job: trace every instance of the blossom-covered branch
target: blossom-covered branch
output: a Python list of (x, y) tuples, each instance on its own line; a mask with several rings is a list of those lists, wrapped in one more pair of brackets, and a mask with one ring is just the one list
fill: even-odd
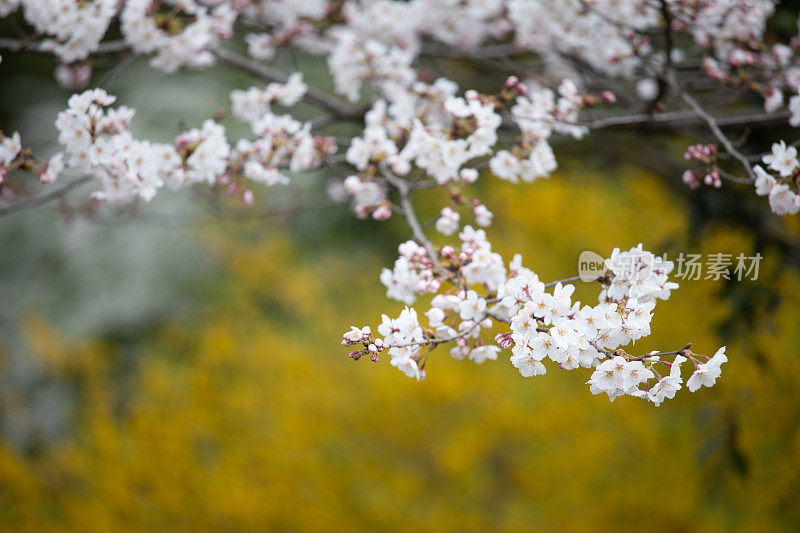
[[(489, 178), (527, 184), (549, 177), (558, 167), (554, 146), (606, 129), (642, 125), (700, 132), (707, 139), (686, 149), (686, 160), (696, 165), (681, 176), (691, 186), (754, 185), (756, 194), (768, 196), (771, 209), (780, 215), (800, 212), (800, 165), (794, 145), (777, 140), (758, 166), (730, 131), (773, 120), (800, 127), (800, 40), (796, 36), (786, 44), (767, 42), (764, 36), (775, 7), (774, 1), (584, 0), (458, 0), (6, 0), (0, 3), (0, 18), (10, 18), (22, 34), (0, 40), (3, 52), (52, 54), (57, 82), (76, 91), (56, 120), (60, 148), (54, 154), (34, 154), (18, 132), (0, 132), (0, 215), (61, 198), (82, 183), (92, 184), (92, 199), (113, 206), (152, 201), (164, 189), (206, 188), (251, 204), (266, 187), (287, 185), (297, 173), (326, 167), (325, 188), (336, 201), (351, 200), (356, 217), (384, 220), (400, 215), (414, 239), (401, 244), (396, 264), (379, 274), (389, 297), (408, 306), (431, 296), (424, 328), (414, 307), (405, 308), (396, 319), (385, 315), (375, 338), (370, 329), (354, 328), (345, 335), (345, 345), (361, 345), (351, 356), (390, 354), (391, 362), (412, 377), (423, 378), (433, 349), (449, 344), (451, 356), (480, 363), (510, 349), (510, 362), (526, 377), (544, 374), (546, 359), (566, 370), (591, 368), (591, 391), (642, 397), (659, 404), (682, 386), (681, 363), (696, 365), (687, 387), (713, 384), (725, 359), (723, 348), (710, 358), (682, 349), (633, 356), (624, 347), (649, 334), (655, 301), (667, 299), (676, 285), (667, 279), (673, 266), (641, 248), (613, 252), (593, 280), (601, 286), (597, 305), (582, 305), (572, 299), (576, 277), (545, 283), (516, 256), (508, 263), (493, 250), (487, 231), (496, 213), (477, 196), (476, 180)], [(246, 137), (232, 140), (221, 121), (226, 109), (163, 144), (135, 137), (129, 128), (136, 112), (92, 84), (93, 57), (103, 53), (148, 58), (152, 67), (168, 74), (183, 69), (206, 69), (219, 62), (252, 75), (254, 85), (231, 92), (229, 114), (251, 127)], [(274, 59), (285, 52), (320, 58), (307, 63), (327, 64), (329, 80), (306, 84), (307, 72), (281, 70)], [(500, 75), (483, 81), (481, 91), (461, 85), (440, 66), (456, 59)], [(415, 200), (437, 188), (448, 198), (424, 217)], [(299, 120), (295, 105), (302, 101), (321, 112), (311, 120)], [(726, 157), (743, 165), (746, 178), (727, 166)], [(349, 122), (346, 135), (331, 123)]]

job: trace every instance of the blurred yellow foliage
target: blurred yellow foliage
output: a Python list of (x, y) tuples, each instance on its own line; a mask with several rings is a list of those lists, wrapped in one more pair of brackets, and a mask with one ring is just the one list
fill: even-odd
[[(310, 259), (301, 255), (278, 231), (255, 240), (214, 233), (208, 241), (229, 272), (223, 301), (211, 303), (193, 323), (172, 323), (144, 343), (144, 355), (132, 362), (114, 343), (69, 340), (35, 317), (27, 325), (32, 349), (49, 374), (72, 385), (78, 399), (72, 433), (59, 442), (23, 456), (6, 443), (0, 447), (0, 527), (9, 531), (587, 531), (792, 531), (800, 524), (800, 396), (797, 392), (800, 295), (800, 275), (784, 271), (777, 280), (785, 296), (774, 309), (755, 309), (752, 330), (734, 339), (719, 386), (692, 394), (685, 390), (659, 408), (632, 398), (608, 399), (588, 393), (588, 370), (566, 372), (550, 366), (547, 376), (525, 379), (503, 358), (480, 365), (452, 360), (444, 349), (434, 352), (425, 382), (412, 382), (385, 361), (353, 363), (336, 344), (349, 324), (376, 323), (380, 313), (390, 306), (377, 279), (381, 262), (366, 251), (354, 257), (331, 251)], [(488, 233), (505, 258), (520, 250), (527, 265), (549, 280), (574, 274), (578, 252), (588, 248), (607, 255), (614, 245), (632, 246), (641, 241), (652, 250), (688, 251), (686, 216), (656, 177), (624, 170), (619, 180), (559, 177), (524, 187), (490, 181), (485, 203), (500, 215)], [(721, 342), (714, 332), (730, 311), (720, 295), (721, 281), (690, 281), (656, 309), (652, 334), (636, 350), (675, 349), (690, 340), (699, 352), (714, 352)], [(751, 236), (716, 226), (691, 246), (698, 253), (751, 251)], [(596, 299), (597, 287), (580, 286), (583, 301)], [(761, 272), (777, 271), (766, 256)]]

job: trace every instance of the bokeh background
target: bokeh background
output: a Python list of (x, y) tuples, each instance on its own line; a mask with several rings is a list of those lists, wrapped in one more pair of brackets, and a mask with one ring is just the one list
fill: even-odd
[[(757, 281), (688, 281), (656, 310), (652, 334), (636, 350), (674, 349), (689, 341), (703, 354), (727, 344), (729, 360), (716, 387), (691, 394), (685, 390), (659, 408), (632, 398), (608, 399), (588, 393), (588, 371), (550, 368), (546, 376), (525, 380), (504, 356), (481, 365), (452, 360), (444, 349), (434, 353), (425, 382), (411, 381), (384, 361), (354, 363), (337, 343), (350, 324), (377, 324), (381, 312), (399, 312), (401, 305), (386, 300), (377, 274), (395, 259), (397, 244), (409, 237), (402, 223), (361, 222), (325, 196), (326, 172), (299, 177), (290, 189), (257, 191), (258, 205), (249, 210), (204, 193), (167, 195), (150, 205), (122, 212), (82, 211), (81, 200), (92, 188), (78, 190), (65, 204), (40, 207), (0, 219), (0, 529), (7, 531), (621, 531), (796, 531), (800, 522), (800, 328), (800, 244), (797, 218), (778, 219), (750, 190), (687, 190), (680, 182), (682, 149), (699, 138), (629, 130), (601, 133), (585, 141), (555, 145), (561, 168), (551, 179), (514, 187), (486, 175), (475, 189), (497, 215), (488, 235), (506, 259), (517, 251), (544, 280), (574, 275), (580, 250), (602, 253), (641, 242), (657, 253), (763, 254)], [(256, 82), (224, 68), (165, 77), (140, 60), (124, 66), (97, 63), (94, 79), (137, 111), (133, 131), (155, 140), (167, 140), (228, 104), (228, 92)], [(18, 131), (41, 154), (57, 150), (52, 122), (70, 94), (52, 83), (52, 63), (46, 57), (5, 57), (0, 68), (0, 127)], [(750, 130), (748, 150), (758, 152), (787, 131)], [(433, 217), (445, 197), (421, 199), (422, 214)], [(470, 67), (451, 59), (438, 67), (465, 78)], [(309, 62), (306, 79), (328, 85), (324, 70)], [(577, 295), (586, 303), (596, 299), (596, 287), (580, 286)], [(287, 66), (299, 58), (280, 56)], [(225, 121), (235, 134), (243, 127)]]

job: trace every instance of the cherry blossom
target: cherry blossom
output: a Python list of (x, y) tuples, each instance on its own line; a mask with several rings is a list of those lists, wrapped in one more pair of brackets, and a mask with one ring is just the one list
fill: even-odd
[(697, 363), (695, 371), (687, 382), (687, 386), (690, 391), (694, 392), (703, 386), (712, 387), (721, 374), (721, 365), (728, 361), (725, 352), (725, 347), (721, 347), (706, 363)]
[[(768, 154), (747, 154), (722, 121), (748, 126), (769, 118), (800, 126), (800, 41), (775, 42), (764, 37), (776, 3), (766, 0), (710, 0), (702, 2), (623, 0), (497, 0), (275, 0), (129, 0), (0, 0), (0, 17), (15, 17), (16, 26), (30, 30), (24, 38), (0, 40), (4, 52), (50, 54), (58, 83), (76, 91), (56, 120), (59, 145), (55, 153), (36, 154), (24, 145), (25, 131), (0, 134), (0, 194), (11, 179), (27, 200), (61, 198), (73, 183), (89, 181), (93, 200), (113, 206), (155, 201), (162, 190), (205, 189), (235, 197), (248, 206), (269, 188), (293, 183), (301, 173), (325, 167), (324, 188), (338, 201), (350, 201), (356, 218), (380, 221), (401, 219), (408, 228), (395, 261), (377, 275), (389, 298), (406, 306), (395, 319), (385, 313), (378, 328), (353, 327), (342, 337), (352, 359), (389, 357), (391, 365), (419, 381), (441, 353), (477, 365), (507, 358), (523, 377), (543, 376), (549, 370), (584, 372), (590, 393), (634, 397), (659, 405), (682, 389), (681, 364), (691, 359), (697, 368), (686, 383), (691, 392), (715, 384), (726, 358), (723, 347), (710, 359), (684, 343), (680, 349), (634, 355), (634, 344), (650, 335), (654, 312), (679, 286), (669, 278), (675, 265), (640, 245), (610, 251), (596, 280), (597, 301), (577, 302), (574, 277), (546, 282), (516, 254), (509, 263), (492, 246), (492, 222), (503, 215), (503, 207), (480, 197), (482, 181), (498, 179), (524, 186), (556, 174), (561, 144), (581, 140), (603, 128), (663, 124), (700, 126), (701, 139), (685, 151), (686, 169), (676, 177), (691, 187), (752, 187), (776, 215), (800, 213), (799, 162), (796, 146), (779, 139)], [(229, 107), (190, 126), (168, 143), (135, 137), (130, 127), (137, 113), (101, 88), (92, 88), (95, 57), (146, 56), (153, 67), (166, 73), (223, 63), (259, 79), (231, 92)], [(447, 61), (486, 64), (504, 72), (501, 78), (459, 83)], [(719, 97), (718, 101), (754, 102), (759, 114), (727, 117), (704, 102)], [(328, 69), (323, 77), (282, 60), (297, 53)], [(234, 139), (222, 119), (227, 112), (248, 127), (249, 134)], [(693, 86), (710, 86), (711, 97)]]

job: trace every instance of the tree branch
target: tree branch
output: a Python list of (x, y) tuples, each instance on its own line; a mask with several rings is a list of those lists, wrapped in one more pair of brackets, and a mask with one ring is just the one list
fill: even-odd
[(708, 126), (711, 131), (728, 153), (739, 161), (745, 169), (751, 181), (755, 181), (756, 177), (754, 172), (747, 157), (740, 152), (735, 148), (730, 140), (722, 131), (716, 119), (705, 110), (692, 96), (682, 89), (675, 79), (674, 74), (670, 71), (667, 76), (667, 80), (675, 93), (679, 95)]
[[(363, 120), (364, 115), (368, 108), (361, 106), (356, 106), (348, 102), (314, 87), (309, 86), (303, 100), (316, 106), (324, 109), (339, 119), (350, 120)], [(252, 74), (267, 82), (287, 83), (288, 77), (283, 73), (270, 67), (252, 61), (246, 57), (226, 49), (220, 48), (213, 51), (216, 57), (223, 62)]]
[[(5, 38), (0, 38), (0, 49), (12, 52), (29, 52), (45, 54), (53, 54), (53, 51), (46, 47), (40, 41)], [(129, 46), (124, 40), (116, 40), (114, 41), (108, 41), (99, 43), (98, 48), (90, 53), (92, 54), (102, 54), (123, 52), (129, 50)]]
[(43, 193), (22, 199), (18, 202), (5, 206), (0, 207), (0, 216), (6, 216), (22, 210), (28, 208), (39, 206), (64, 197), (69, 191), (89, 181), (92, 176), (84, 176), (68, 182), (64, 183), (61, 187), (49, 190)]
[[(695, 110), (686, 110), (652, 115), (647, 113), (615, 116), (602, 117), (589, 122), (579, 122), (578, 125), (584, 126), (592, 130), (598, 130), (619, 127), (642, 125), (647, 126), (685, 126), (696, 123), (707, 123), (706, 119), (698, 114)], [(721, 128), (743, 126), (754, 124), (762, 125), (773, 122), (784, 122), (791, 115), (787, 112), (771, 114), (760, 113), (736, 116), (713, 118), (714, 122)]]
[(426, 235), (422, 228), (410, 199), (410, 188), (408, 183), (394, 175), (386, 169), (382, 168), (383, 175), (387, 182), (398, 191), (399, 199), (399, 207), (403, 216), (411, 229), (413, 238), (422, 246), (426, 247), (429, 255), (434, 262), (437, 262), (434, 252), (434, 245)]

